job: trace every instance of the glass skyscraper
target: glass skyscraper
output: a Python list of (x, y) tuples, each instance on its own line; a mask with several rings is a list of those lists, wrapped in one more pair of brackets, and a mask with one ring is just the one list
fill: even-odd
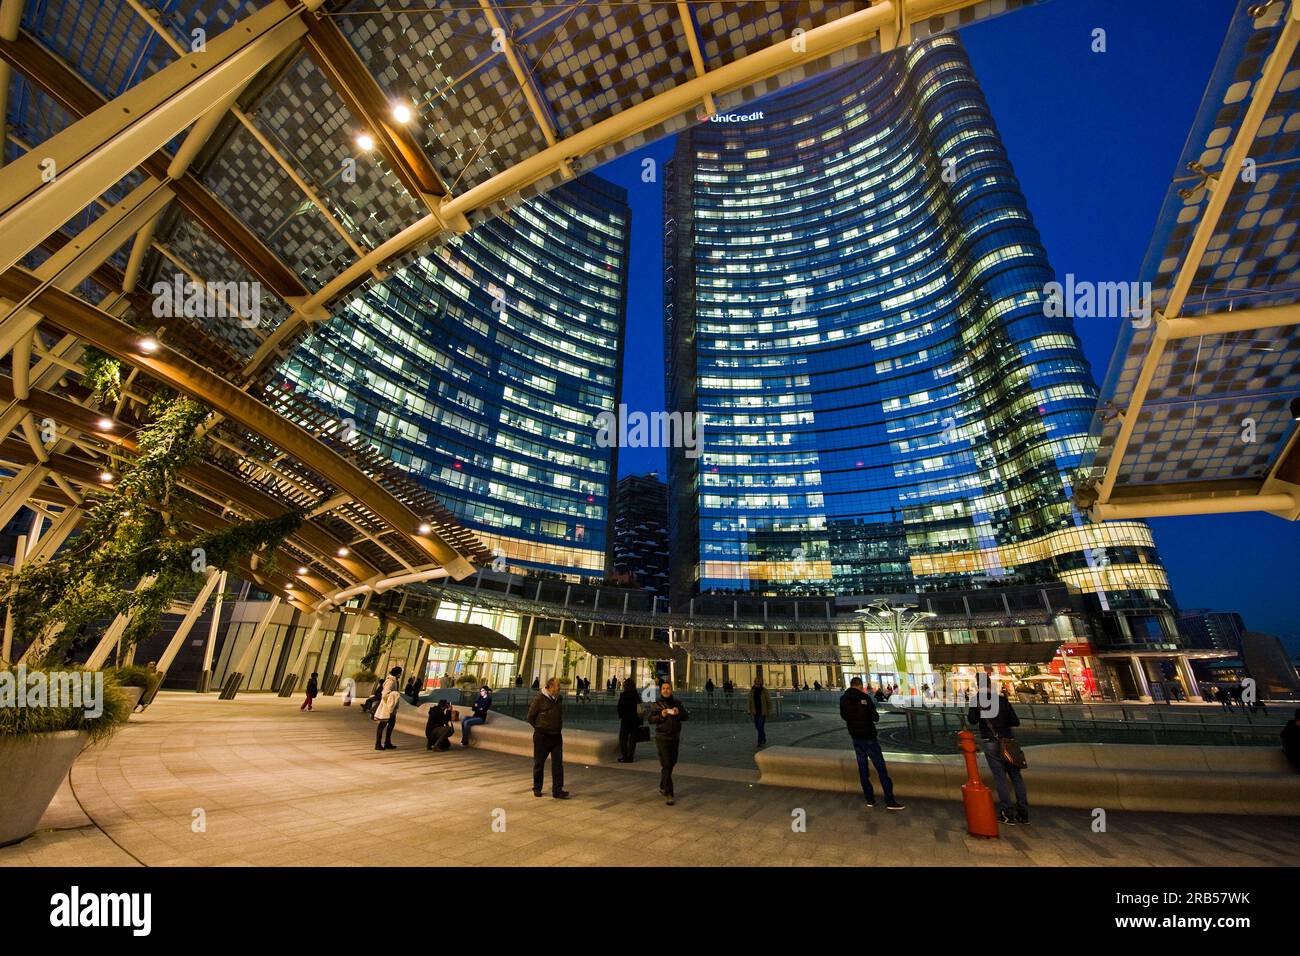
[(603, 575), (609, 545), (610, 503), (618, 449), (598, 446), (596, 417), (618, 406), (624, 330), (630, 215), (625, 189), (588, 174), (533, 199), (434, 250), (384, 281), (366, 288), (340, 314), (299, 345), (280, 370), (281, 378), (339, 420), (344, 421), (423, 483), (510, 568), (578, 579)]
[(843, 69), (680, 134), (665, 195), (665, 321), (669, 407), (703, 416), (703, 455), (670, 454), (673, 606), (699, 593), (903, 594), (1018, 582), (1064, 581), (1105, 612), (1119, 640), (1156, 643), (1172, 632), (1172, 595), (1148, 528), (1140, 522), (1085, 523), (1068, 500), (1070, 479), (1085, 449), (1097, 391), (1070, 319), (1046, 317), (1044, 285), (1055, 278), (983, 96), (958, 38), (947, 34)]

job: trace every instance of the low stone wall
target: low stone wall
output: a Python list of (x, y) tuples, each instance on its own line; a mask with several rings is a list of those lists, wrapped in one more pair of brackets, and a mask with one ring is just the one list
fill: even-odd
[[(471, 748), (478, 748), (523, 756), (532, 757), (532, 727), (524, 721), (489, 710), (486, 723), (473, 727), (470, 737)], [(566, 760), (591, 764), (614, 763), (618, 755), (617, 734), (582, 730), (564, 730), (564, 755)], [(429, 703), (423, 703), (417, 708), (404, 699), (397, 712), (396, 732), (416, 737), (424, 742)], [(452, 744), (459, 746), (461, 739), (460, 725), (456, 724)], [(469, 714), (469, 707), (458, 707), (464, 717)]]
[[(1138, 811), (1284, 815), (1300, 815), (1300, 773), (1292, 769), (1279, 749), (1108, 744), (1052, 744), (1024, 748), (1029, 767), (1024, 771), (1030, 804), (1090, 809), (1097, 807)], [(761, 784), (850, 793), (861, 793), (855, 756), (852, 752), (775, 746), (756, 753)], [(959, 799), (966, 774), (963, 756), (893, 753), (885, 755), (896, 792), (903, 798)], [(992, 788), (992, 777), (981, 755), (979, 763), (982, 780)]]

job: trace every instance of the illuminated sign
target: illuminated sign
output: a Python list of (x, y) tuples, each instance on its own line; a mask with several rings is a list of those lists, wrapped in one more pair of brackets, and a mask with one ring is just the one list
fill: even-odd
[(736, 123), (747, 122), (764, 119), (764, 112), (760, 110), (755, 112), (746, 114), (737, 114), (733, 113), (725, 114), (720, 114), (712, 116), (709, 121), (713, 123)]

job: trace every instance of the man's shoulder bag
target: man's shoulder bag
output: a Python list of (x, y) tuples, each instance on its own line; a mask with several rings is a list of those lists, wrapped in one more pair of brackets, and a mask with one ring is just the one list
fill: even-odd
[(999, 737), (998, 741), (1001, 758), (1008, 765), (1022, 770), (1027, 768), (1027, 760), (1022, 749), (1017, 741), (1013, 737)]

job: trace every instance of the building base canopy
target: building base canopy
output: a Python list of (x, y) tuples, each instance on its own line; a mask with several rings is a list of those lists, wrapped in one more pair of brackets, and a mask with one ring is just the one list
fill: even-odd
[(609, 658), (625, 658), (637, 660), (658, 660), (681, 659), (683, 652), (681, 648), (674, 648), (665, 643), (645, 638), (618, 638), (608, 637), (578, 636), (567, 638), (576, 643), (594, 657)]
[(1061, 643), (1054, 640), (1023, 643), (1002, 643), (998, 642), (955, 644), (930, 643), (928, 653), (929, 662), (933, 666), (997, 664), (1044, 664), (1050, 662), (1056, 655)]
[(852, 665), (852, 651), (848, 648), (837, 646), (797, 646), (775, 645), (702, 645), (692, 644), (689, 649), (694, 660), (702, 662), (837, 665)]
[(392, 623), (411, 631), (436, 644), (514, 652), (518, 651), (518, 646), (500, 633), (482, 625), (423, 617), (410, 616), (390, 613), (387, 617)]

